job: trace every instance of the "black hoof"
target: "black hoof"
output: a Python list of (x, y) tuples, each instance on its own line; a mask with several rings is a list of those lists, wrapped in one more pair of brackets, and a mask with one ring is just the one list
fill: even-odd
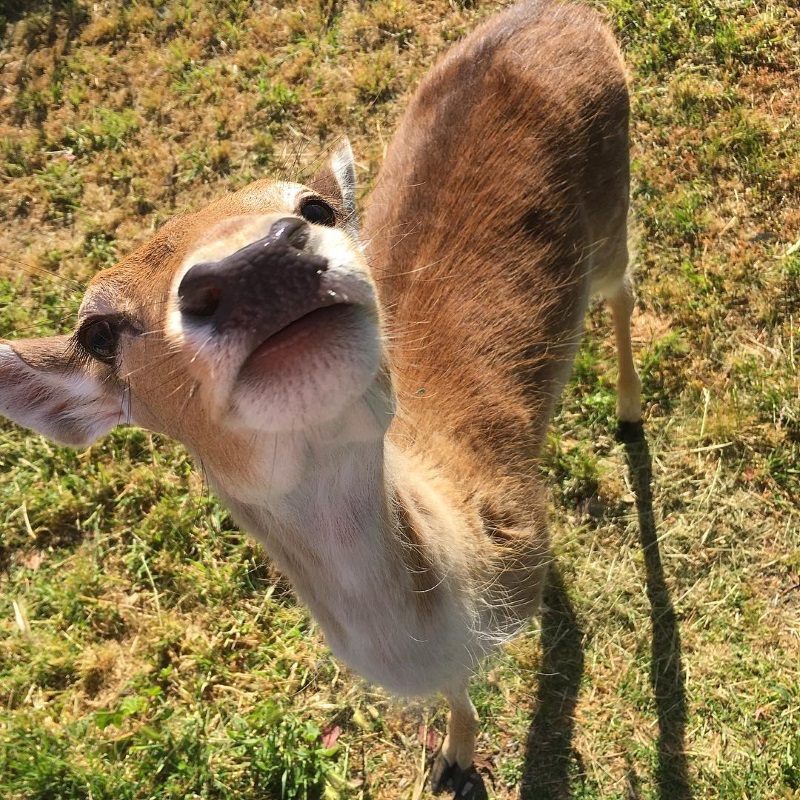
[(477, 800), (486, 796), (485, 788), (482, 779), (473, 765), (464, 770), (456, 764), (449, 764), (439, 751), (434, 758), (430, 774), (431, 791), (436, 795), (446, 791), (453, 793), (453, 797), (463, 800)]
[(616, 436), (617, 441), (621, 443), (631, 443), (641, 441), (644, 436), (644, 430), (642, 421), (632, 422), (620, 420), (617, 427)]

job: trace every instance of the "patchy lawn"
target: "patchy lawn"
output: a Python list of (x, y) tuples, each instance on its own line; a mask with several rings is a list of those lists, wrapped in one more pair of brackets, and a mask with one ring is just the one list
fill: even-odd
[[(478, 762), (492, 796), (530, 798), (790, 798), (800, 794), (800, 150), (800, 16), (796, 3), (690, 0), (650, 3), (613, 0), (601, 3), (622, 41), (634, 82), (632, 143), (639, 303), (633, 329), (645, 391), (647, 442), (615, 442), (614, 359), (607, 312), (596, 308), (547, 451), (556, 560), (543, 620), (483, 668), (473, 691), (483, 724)], [(118, 430), (84, 453), (62, 449), (0, 421), (0, 796), (13, 800), (324, 797), (386, 798), (419, 796), (427, 751), (437, 743), (444, 717), (437, 703), (403, 705), (359, 680), (331, 658), (317, 629), (257, 548), (235, 529), (179, 446), (138, 430)], [(479, 0), (365, 1), (112, 0), (0, 1), (0, 336), (38, 335), (69, 330), (87, 278), (145, 240), (165, 219), (266, 174), (305, 176), (319, 164), (339, 133), (350, 134), (366, 192), (410, 90), (436, 57), (501, 3)]]

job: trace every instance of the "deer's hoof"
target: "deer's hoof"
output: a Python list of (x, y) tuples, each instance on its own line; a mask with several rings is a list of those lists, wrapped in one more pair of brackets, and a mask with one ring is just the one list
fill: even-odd
[(616, 440), (621, 443), (631, 443), (641, 441), (644, 436), (644, 429), (642, 421), (632, 422), (623, 420), (619, 420), (616, 432)]
[(474, 800), (486, 796), (485, 791), (481, 792), (483, 782), (473, 765), (464, 770), (455, 763), (449, 764), (440, 750), (434, 757), (430, 775), (431, 790), (435, 795), (446, 791), (453, 793), (453, 797), (462, 800)]

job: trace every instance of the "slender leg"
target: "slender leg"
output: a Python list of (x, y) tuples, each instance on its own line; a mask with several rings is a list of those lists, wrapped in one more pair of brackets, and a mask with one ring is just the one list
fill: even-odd
[(617, 415), (621, 421), (635, 423), (641, 421), (641, 383), (634, 364), (631, 339), (631, 317), (634, 306), (634, 294), (629, 274), (626, 273), (618, 292), (608, 299), (614, 325), (619, 364), (619, 374), (617, 386)]
[(467, 686), (465, 685), (459, 689), (445, 694), (449, 709), (447, 733), (440, 751), (435, 758), (431, 773), (431, 784), (434, 792), (439, 792), (446, 788), (448, 781), (453, 782), (456, 793), (467, 776), (472, 765), (479, 722), (477, 712), (469, 697)]

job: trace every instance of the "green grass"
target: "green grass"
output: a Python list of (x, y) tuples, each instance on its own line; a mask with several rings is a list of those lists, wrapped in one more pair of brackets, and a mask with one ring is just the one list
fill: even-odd
[[(648, 450), (614, 441), (614, 357), (607, 311), (593, 308), (574, 375), (553, 428), (544, 466), (550, 478), (555, 564), (543, 620), (484, 666), (473, 693), (482, 718), (478, 765), (495, 797), (652, 798), (787, 798), (800, 796), (800, 335), (800, 140), (795, 122), (799, 51), (797, 4), (672, 0), (662, 3), (600, 1), (619, 36), (632, 72), (635, 242), (639, 297), (633, 332), (645, 391)], [(316, 627), (257, 547), (235, 528), (179, 446), (139, 430), (118, 430), (83, 454), (57, 447), (0, 421), (0, 796), (11, 800), (312, 797), (371, 798), (418, 797), (426, 748), (436, 744), (445, 718), (436, 702), (403, 705), (365, 684), (332, 660)], [(255, 2), (38, 0), (0, 3), (0, 57), (7, 90), (0, 98), (0, 336), (52, 334), (70, 329), (84, 283), (173, 215), (263, 175), (309, 174), (340, 132), (352, 137), (362, 187), (370, 187), (407, 94), (440, 52), (500, 4), (491, 1)]]

